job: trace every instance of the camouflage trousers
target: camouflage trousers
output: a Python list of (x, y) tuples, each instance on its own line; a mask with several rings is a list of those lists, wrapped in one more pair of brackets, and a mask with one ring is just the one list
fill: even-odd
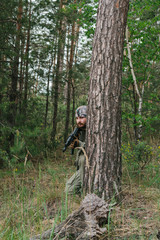
[(82, 192), (83, 180), (84, 172), (84, 168), (85, 158), (84, 154), (82, 154), (79, 156), (78, 163), (78, 169), (71, 177), (67, 182), (66, 185), (65, 192), (69, 194), (74, 194), (74, 193), (76, 194)]

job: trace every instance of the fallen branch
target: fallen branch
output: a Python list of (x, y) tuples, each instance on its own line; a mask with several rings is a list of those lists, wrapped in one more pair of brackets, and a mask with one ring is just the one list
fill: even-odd
[(81, 204), (79, 209), (68, 216), (66, 220), (52, 229), (48, 230), (40, 235), (30, 238), (30, 240), (39, 240), (37, 239), (46, 240), (52, 239), (54, 240), (63, 239), (67, 240), (71, 239), (78, 240), (89, 240), (91, 239), (98, 240), (100, 236), (106, 232), (106, 225), (108, 221), (108, 215), (111, 209), (109, 205), (105, 201), (94, 194), (88, 194), (84, 199)]

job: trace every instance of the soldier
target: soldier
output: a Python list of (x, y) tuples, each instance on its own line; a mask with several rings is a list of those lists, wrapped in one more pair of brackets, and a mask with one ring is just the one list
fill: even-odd
[[(81, 193), (82, 191), (83, 181), (84, 169), (85, 157), (83, 152), (82, 149), (78, 149), (76, 157), (75, 163), (77, 167), (77, 170), (73, 176), (67, 181), (65, 191), (69, 194), (77, 193)], [(75, 144), (78, 148), (79, 147), (85, 148), (85, 138), (86, 128), (86, 124), (87, 118), (86, 120), (87, 114), (87, 107), (85, 106), (82, 106), (78, 107), (75, 114), (77, 127), (80, 128), (80, 133), (79, 137), (74, 140), (70, 146), (70, 148), (74, 149)]]

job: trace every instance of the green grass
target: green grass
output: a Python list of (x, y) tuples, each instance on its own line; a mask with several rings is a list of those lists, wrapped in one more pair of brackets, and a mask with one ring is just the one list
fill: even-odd
[[(43, 163), (35, 165), (28, 161), (26, 166), (18, 165), (13, 170), (0, 170), (0, 239), (5, 240), (22, 240), (28, 240), (30, 236), (42, 233), (46, 230), (51, 229), (54, 231), (54, 226), (64, 220), (71, 212), (79, 207), (81, 200), (78, 195), (70, 198), (65, 195), (64, 191), (66, 179), (75, 171), (73, 164), (73, 159), (70, 159), (70, 155), (58, 155), (58, 152), (54, 157)], [(128, 164), (128, 162), (124, 162), (123, 170), (122, 189), (122, 201), (114, 208), (109, 216), (109, 220), (106, 227), (107, 231), (107, 237), (109, 240), (124, 239), (130, 240), (139, 239), (149, 239), (154, 240), (159, 229), (160, 215), (160, 187), (159, 172), (160, 162), (156, 160), (156, 163), (153, 161), (146, 166), (142, 173), (135, 170), (134, 162)], [(102, 239), (106, 238), (104, 235)]]
[(71, 162), (70, 164), (67, 159), (63, 159), (67, 161), (61, 162), (56, 162), (52, 161), (39, 165), (25, 168), (20, 165), (9, 171), (3, 169), (0, 173), (0, 194), (0, 239), (29, 239), (30, 235), (39, 233), (51, 227), (55, 224), (55, 220), (59, 222), (65, 219), (68, 213), (68, 201), (65, 195), (64, 190), (65, 182), (67, 177), (71, 175), (74, 169)]

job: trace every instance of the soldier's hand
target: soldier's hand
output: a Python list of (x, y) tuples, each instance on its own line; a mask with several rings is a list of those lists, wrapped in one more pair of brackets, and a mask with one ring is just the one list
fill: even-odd
[(73, 149), (79, 145), (79, 141), (78, 138), (75, 138), (73, 142), (70, 144), (69, 148)]

